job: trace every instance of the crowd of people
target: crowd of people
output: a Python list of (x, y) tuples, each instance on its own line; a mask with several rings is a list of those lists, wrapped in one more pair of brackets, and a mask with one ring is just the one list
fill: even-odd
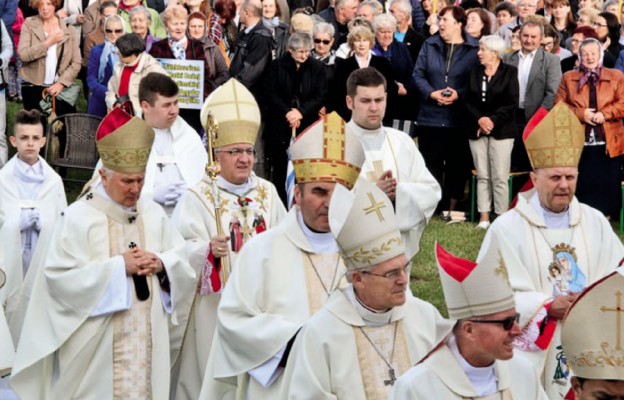
[[(593, 399), (595, 395), (624, 397), (624, 367), (598, 361), (621, 356), (620, 292), (624, 247), (608, 221), (620, 212), (624, 131), (624, 30), (617, 1), (520, 0), (515, 1), (378, 0), (214, 0), (31, 0), (29, 4), (0, 0), (0, 305), (0, 399), (114, 398), (203, 399), (411, 399), (452, 398)], [(450, 222), (466, 218), (460, 211), (471, 172), (476, 180), (477, 228), (488, 230), (476, 261), (460, 259), (436, 244), (435, 254), (449, 319), (429, 303), (412, 295), (409, 284), (412, 257), (420, 251), (420, 239), (430, 219), (438, 214)], [(100, 160), (79, 198), (68, 207), (62, 179), (40, 154), (46, 143), (47, 116), (74, 113), (81, 90), (87, 100), (87, 113), (103, 119), (94, 135)], [(22, 101), (12, 132), (6, 132), (6, 101)], [(510, 173), (528, 179), (510, 210)], [(195, 82), (198, 94), (188, 95), (186, 69), (190, 64), (202, 79)], [(63, 152), (67, 132), (57, 131)], [(8, 143), (17, 153), (9, 160)]]

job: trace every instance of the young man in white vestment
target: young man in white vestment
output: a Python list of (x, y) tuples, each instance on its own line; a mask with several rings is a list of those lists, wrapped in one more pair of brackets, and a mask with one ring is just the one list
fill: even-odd
[(46, 142), (40, 112), (36, 110), (26, 111), (21, 109), (16, 115), (14, 132), (9, 141), (18, 151), (0, 171), (0, 238), (4, 251), (0, 251), (0, 264), (5, 270), (7, 277), (6, 283), (0, 291), (0, 305), (4, 308), (11, 331), (14, 343), (17, 344), (24, 315), (34, 280), (40, 266), (44, 261), (55, 223), (67, 205), (62, 179), (46, 162), (39, 154)]
[(559, 103), (549, 112), (541, 108), (529, 122), (524, 133), (524, 142), (534, 170), (530, 175), (535, 189), (519, 194), (516, 207), (501, 215), (490, 227), (482, 245), (478, 261), (496, 239), (510, 249), (511, 255), (521, 260), (517, 267), (508, 268), (510, 282), (515, 294), (516, 306), (522, 317), (520, 323), (524, 333), (514, 341), (517, 350), (516, 355), (527, 357), (540, 373), (547, 394), (551, 400), (562, 399), (568, 391), (570, 374), (560, 341), (560, 321), (572, 302), (583, 289), (606, 275), (619, 265), (624, 256), (624, 248), (607, 220), (599, 211), (578, 202), (574, 195), (578, 173), (578, 164), (585, 140), (584, 130), (575, 114), (563, 103)]
[(444, 319), (433, 305), (412, 296), (409, 291), (408, 260), (391, 201), (374, 183), (363, 180), (357, 183), (352, 193), (343, 187), (336, 187), (330, 204), (329, 221), (332, 233), (336, 239), (347, 268), (346, 277), (351, 284), (334, 292), (324, 307), (308, 320), (296, 338), (284, 375), (284, 399), (343, 399), (347, 400), (386, 399), (396, 379), (424, 357), (444, 339), (452, 328), (452, 322)]
[(330, 231), (328, 219), (329, 202), (336, 186), (343, 185), (351, 190), (358, 177), (364, 156), (360, 142), (336, 112), (323, 117), (298, 137), (289, 150), (293, 162), (296, 179), (295, 196), (296, 204), (278, 225), (246, 243), (239, 255), (229, 280), (223, 292), (218, 311), (217, 326), (199, 399), (209, 400), (228, 398), (258, 400), (278, 398), (283, 377), (282, 372), (296, 334), (309, 317), (322, 307), (333, 292), (344, 285), (345, 266), (338, 252), (338, 246)]
[(23, 400), (38, 399), (169, 399), (170, 373), (168, 319), (177, 324), (177, 309), (187, 310), (195, 284), (195, 274), (187, 262), (182, 238), (173, 227), (161, 207), (148, 198), (141, 197), (146, 165), (154, 137), (153, 130), (143, 121), (116, 108), (103, 119), (96, 134), (96, 143), (104, 167), (99, 170), (101, 182), (68, 208), (57, 224), (46, 259), (36, 278), (16, 355), (11, 382), (13, 388)]
[(624, 365), (621, 361), (624, 357), (624, 351), (621, 346), (622, 340), (621, 314), (624, 310), (621, 303), (621, 293), (624, 282), (623, 270), (620, 268), (585, 290), (570, 307), (563, 321), (561, 335), (563, 348), (573, 374), (571, 381), (571, 390), (566, 399), (585, 400), (624, 400)]
[[(162, 207), (170, 217), (177, 202), (186, 189), (196, 184), (202, 179), (207, 161), (207, 155), (203, 144), (198, 134), (184, 119), (179, 116), (178, 95), (179, 89), (177, 85), (169, 76), (158, 73), (150, 73), (141, 79), (139, 86), (139, 98), (144, 120), (154, 130), (155, 138), (145, 172), (145, 181), (142, 196), (151, 198)], [(96, 185), (99, 181), (99, 176), (96, 169), (93, 180), (87, 185)]]
[(440, 185), (426, 167), (424, 160), (412, 139), (401, 131), (381, 125), (386, 111), (387, 91), (387, 84), (384, 77), (374, 67), (356, 69), (348, 78), (346, 103), (353, 115), (348, 125), (361, 141), (366, 157), (361, 176), (377, 185), (392, 201), (397, 218), (398, 225), (406, 250), (406, 255), (409, 260), (418, 252), (420, 239), (427, 223), (433, 214), (441, 197)]
[(522, 333), (518, 323), (519, 315), (515, 310), (513, 293), (507, 277), (507, 268), (513, 266), (503, 249), (491, 247), (478, 263), (456, 257), (444, 250), (440, 244), (436, 243), (436, 255), (441, 282), (450, 318), (457, 320), (452, 334), (421, 363), (412, 368), (397, 381), (390, 396), (393, 400), (441, 399), (450, 400), (454, 399), (505, 400), (518, 399), (547, 400), (536, 371), (525, 359), (514, 357), (513, 340)]
[[(233, 78), (211, 93), (204, 103), (201, 115), (202, 122), (212, 117), (217, 127), (212, 147), (220, 172), (215, 181), (208, 175), (182, 195), (172, 215), (172, 223), (185, 239), (189, 262), (197, 274), (197, 288), (188, 323), (179, 327), (184, 335), (183, 344), (174, 375), (172, 398), (195, 400), (199, 395), (216, 323), (217, 306), (221, 297), (221, 292), (243, 246), (248, 240), (274, 226), (287, 214), (273, 184), (253, 174), (255, 154), (254, 146), (260, 125), (260, 111), (253, 96), (246, 87)], [(217, 226), (216, 212), (219, 212), (220, 234)]]

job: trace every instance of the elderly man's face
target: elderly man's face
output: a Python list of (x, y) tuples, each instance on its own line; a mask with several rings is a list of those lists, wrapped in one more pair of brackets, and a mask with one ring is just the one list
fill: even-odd
[(556, 167), (552, 168), (541, 168), (531, 173), (531, 178), (534, 186), (538, 194), (541, 205), (551, 211), (556, 213), (564, 211), (569, 205), (572, 200), (575, 193), (578, 175), (578, 168), (574, 167)]
[(525, 25), (520, 31), (520, 39), (523, 52), (527, 54), (537, 49), (541, 44), (542, 34), (541, 27), (534, 25)]
[(239, 185), (245, 183), (249, 177), (253, 168), (255, 156), (254, 146), (247, 143), (236, 143), (221, 147), (216, 150), (216, 158), (219, 163), (221, 168), (220, 175), (228, 182)]
[(403, 254), (378, 264), (367, 270), (354, 271), (353, 276), (353, 286), (359, 298), (366, 306), (375, 310), (386, 310), (404, 304), (406, 300), (406, 290), (409, 279), (407, 272), (409, 261), (406, 256)]
[(572, 377), (571, 381), (576, 400), (624, 400), (624, 381), (589, 379), (585, 380), (581, 383), (577, 377)]
[(356, 16), (365, 18), (366, 19), (371, 22), (373, 21), (374, 17), (373, 9), (369, 6), (368, 5), (366, 6), (360, 7), (357, 11)]
[(142, 188), (144, 184), (145, 173), (128, 173), (112, 172), (109, 176), (102, 168), (100, 171), (100, 175), (105, 191), (112, 200), (124, 207), (135, 207), (139, 199)]

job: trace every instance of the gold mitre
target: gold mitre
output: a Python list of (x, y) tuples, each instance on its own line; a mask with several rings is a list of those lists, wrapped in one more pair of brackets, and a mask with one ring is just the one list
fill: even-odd
[(296, 181), (298, 183), (319, 182), (319, 181), (340, 183), (351, 189), (354, 185), (358, 177), (365, 158), (364, 151), (358, 138), (336, 112), (326, 115), (305, 130), (292, 144), (289, 149), (290, 157), (293, 163)]
[(123, 173), (144, 173), (154, 139), (154, 131), (144, 120), (130, 115), (117, 106), (103, 118), (97, 130), (96, 137), (96, 144), (103, 166), (113, 171)]
[(523, 140), (533, 169), (556, 167), (577, 167), (585, 141), (584, 129), (577, 117), (564, 102), (558, 102), (549, 113), (544, 107), (540, 108), (528, 122), (523, 134)]
[(386, 194), (378, 188), (375, 184), (361, 179), (352, 191), (341, 185), (336, 185), (333, 192), (329, 208), (329, 222), (331, 231), (338, 244), (347, 269), (352, 270), (367, 268), (383, 262), (405, 253), (405, 248), (398, 227), (393, 206)]
[(209, 113), (217, 125), (217, 131), (213, 147), (217, 148), (236, 143), (242, 143), (255, 144), (261, 121), (260, 110), (254, 97), (246, 87), (236, 79), (232, 78), (212, 92), (205, 100), (200, 113), (201, 122), (207, 132), (206, 126)]
[(624, 286), (624, 277), (619, 269), (592, 285), (583, 292), (570, 307), (563, 321), (561, 336), (563, 350), (573, 372), (577, 376), (588, 379), (601, 379), (624, 380), (624, 342), (622, 321), (624, 310), (624, 305), (622, 297)]
[[(507, 266), (499, 245), (490, 246), (480, 259), (476, 262), (454, 256), (443, 248), (437, 241), (435, 250), (439, 273), (450, 319), (462, 319), (493, 314), (515, 308), (515, 303), (512, 290), (509, 281)], [(492, 236), (492, 241), (498, 241), (496, 237)]]

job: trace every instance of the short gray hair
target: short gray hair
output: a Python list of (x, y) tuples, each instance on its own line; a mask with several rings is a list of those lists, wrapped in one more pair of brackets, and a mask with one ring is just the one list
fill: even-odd
[(382, 28), (391, 28), (393, 31), (396, 30), (397, 24), (395, 17), (388, 13), (384, 13), (379, 15), (374, 18), (373, 23), (374, 31), (376, 32)]
[(497, 53), (498, 57), (502, 59), (502, 55), (506, 52), (507, 48), (505, 41), (500, 36), (496, 35), (490, 35), (482, 37), (479, 41), (479, 44), (483, 46), (487, 50)]
[(354, 0), (336, 0), (335, 5), (335, 10), (341, 9), (346, 7), (346, 4)]
[(403, 12), (407, 13), (410, 18), (413, 10), (410, 2), (406, 0), (390, 0), (388, 7), (388, 11), (392, 5), (396, 3), (399, 4)]
[(371, 8), (373, 12), (373, 15), (376, 16), (382, 13), (383, 12), (383, 8), (380, 3), (376, 0), (363, 0), (358, 6), (358, 11), (362, 8), (367, 6)]
[(133, 17), (133, 16), (139, 13), (143, 13), (151, 23), (152, 19), (151, 15), (146, 7), (142, 6), (135, 6), (129, 13), (129, 19), (130, 21)]
[(326, 22), (319, 22), (314, 25), (313, 30), (313, 35), (315, 36), (318, 34), (326, 34), (333, 38), (335, 34), (335, 30), (334, 26)]
[(619, 4), (618, 0), (609, 0), (605, 2), (602, 7), (602, 11), (605, 12), (607, 11), (607, 8), (613, 5), (619, 6)]
[(312, 41), (312, 37), (308, 33), (302, 32), (295, 32), (289, 37), (288, 42), (288, 48), (295, 50), (303, 48), (308, 49), (312, 49), (313, 46)]

